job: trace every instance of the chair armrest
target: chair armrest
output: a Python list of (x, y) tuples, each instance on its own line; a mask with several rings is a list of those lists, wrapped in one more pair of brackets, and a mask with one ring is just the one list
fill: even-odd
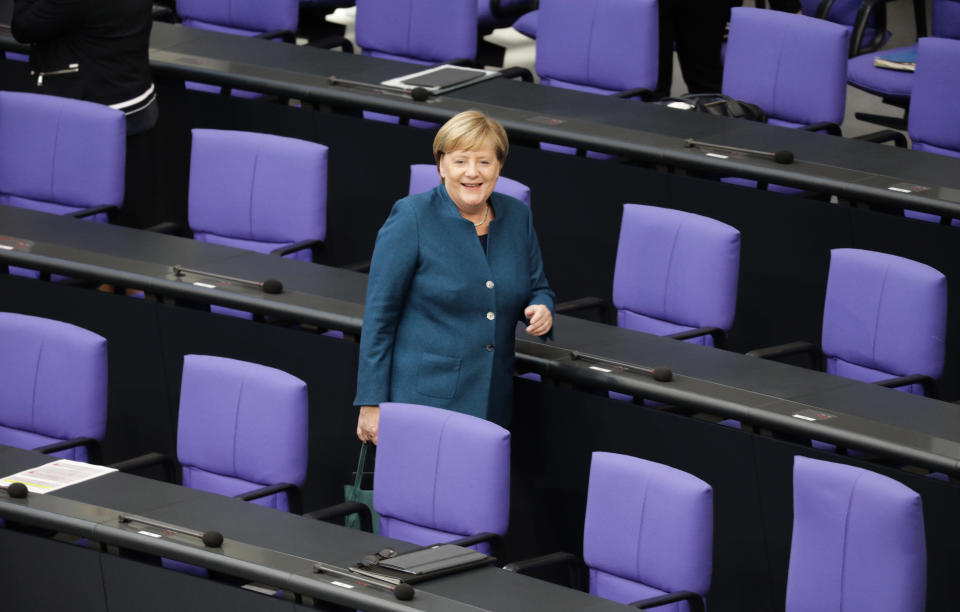
[(629, 89), (611, 94), (612, 97), (625, 98), (623, 99), (639, 97), (642, 101), (650, 101), (653, 96), (653, 92), (647, 88), (639, 87)]
[(490, 532), (483, 532), (476, 534), (462, 537), (445, 543), (466, 547), (472, 546), (482, 542), (491, 542), (495, 540), (499, 540), (502, 537), (498, 534)]
[(490, 0), (490, 6), (491, 14), (496, 17), (505, 18), (519, 16), (537, 8), (539, 4), (539, 0), (528, 0), (527, 2), (519, 3), (507, 7), (501, 6), (501, 0)]
[(177, 20), (176, 15), (172, 7), (160, 5), (154, 3), (152, 7), (152, 19), (156, 21), (175, 23)]
[(95, 464), (101, 463), (102, 459), (100, 442), (93, 438), (83, 437), (57, 442), (34, 448), (33, 450), (46, 454), (50, 454), (77, 447), (82, 446), (86, 447), (88, 452), (88, 462)]
[(838, 124), (831, 122), (823, 121), (796, 128), (801, 130), (815, 132), (826, 131), (829, 135), (842, 136), (842, 132), (841, 128)]
[(323, 241), (318, 239), (308, 239), (306, 240), (300, 241), (284, 247), (280, 247), (269, 252), (270, 255), (282, 256), (299, 251), (323, 245)]
[(156, 452), (152, 452), (140, 456), (114, 463), (109, 465), (121, 472), (132, 472), (141, 470), (158, 464), (163, 467), (167, 482), (175, 483), (175, 476), (176, 468), (173, 460), (167, 454)]
[(513, 66), (502, 69), (498, 72), (503, 78), (510, 79), (520, 77), (523, 82), (533, 82), (533, 76), (530, 70), (526, 68), (517, 66)]
[(362, 503), (349, 501), (306, 513), (302, 516), (331, 523), (333, 519), (343, 518), (354, 513), (359, 514), (361, 527), (362, 531), (372, 532), (372, 516), (369, 507)]
[(853, 137), (852, 138), (877, 143), (894, 142), (895, 146), (902, 148), (907, 148), (907, 143), (906, 138), (903, 133), (895, 130), (886, 129), (878, 131)]
[(143, 229), (149, 232), (180, 236), (183, 234), (183, 228), (178, 223), (167, 221), (165, 221)]
[[(863, 39), (869, 19), (879, 5), (883, 4), (890, 0), (862, 0), (855, 17), (850, 38), (849, 57), (854, 57), (860, 54)], [(877, 11), (876, 30), (874, 38), (863, 52), (865, 53), (877, 50), (883, 41), (886, 28), (886, 9), (882, 6), (883, 10)]]
[(822, 370), (822, 355), (818, 346), (808, 341), (797, 341), (789, 343), (757, 349), (747, 352), (746, 356), (768, 359), (778, 358), (807, 353), (810, 357), (810, 367), (813, 369)]
[(681, 340), (685, 340), (702, 336), (709, 335), (713, 338), (714, 346), (722, 349), (726, 348), (726, 331), (717, 327), (707, 326), (705, 327), (683, 331), (665, 335), (665, 337)]
[(253, 38), (266, 39), (270, 40), (278, 38), (287, 43), (295, 43), (295, 34), (292, 30), (279, 29), (259, 33), (253, 36)]
[(233, 496), (235, 499), (239, 499), (245, 501), (250, 501), (278, 493), (283, 492), (287, 492), (288, 503), (291, 513), (296, 514), (302, 514), (302, 498), (299, 486), (289, 483), (278, 483)]
[(889, 388), (896, 388), (919, 383), (923, 386), (924, 395), (928, 397), (936, 397), (936, 380), (929, 376), (920, 374), (913, 374), (882, 380), (873, 382), (873, 384)]
[(339, 48), (345, 53), (354, 54), (354, 48), (352, 42), (348, 39), (342, 36), (329, 36), (313, 41), (311, 41), (307, 44), (310, 46), (327, 49)]
[(119, 207), (114, 205), (102, 205), (81, 210), (66, 214), (65, 216), (77, 218), (84, 218), (96, 215), (97, 214), (106, 213), (111, 219), (119, 209)]
[(568, 586), (583, 591), (579, 570), (581, 562), (579, 557), (571, 553), (565, 552), (555, 552), (537, 557), (512, 562), (504, 565), (502, 569), (516, 573), (525, 574), (535, 570), (559, 566), (565, 566), (568, 571)]
[(555, 314), (566, 314), (594, 308), (600, 312), (604, 323), (608, 323), (612, 320), (611, 311), (611, 305), (606, 299), (594, 296), (586, 296), (586, 297), (565, 301), (555, 305)]
[(702, 597), (698, 594), (690, 591), (678, 591), (664, 595), (633, 602), (627, 605), (640, 609), (647, 609), (685, 600), (689, 602), (689, 606), (690, 612), (704, 612), (704, 606)]

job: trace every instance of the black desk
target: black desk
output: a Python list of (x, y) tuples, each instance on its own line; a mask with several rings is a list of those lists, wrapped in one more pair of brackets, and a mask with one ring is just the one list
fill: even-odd
[[(722, 416), (735, 416), (780, 432), (862, 447), (897, 465), (906, 462), (957, 474), (957, 423), (952, 405), (817, 373), (559, 316), (556, 343), (545, 347), (537, 342), (518, 342), (518, 363), (546, 373), (560, 385), (517, 380), (514, 401), (511, 526), (504, 561), (553, 550), (579, 551), (590, 452), (597, 450), (626, 453), (673, 465), (701, 477), (715, 487), (716, 535), (711, 608), (717, 611), (759, 609), (782, 600), (790, 533), (790, 470), (795, 453), (862, 465), (891, 476), (922, 492), (929, 534), (931, 610), (948, 609), (958, 587), (952, 577), (960, 551), (960, 530), (954, 518), (960, 507), (958, 487), (893, 467), (822, 453), (795, 443), (757, 435), (651, 407), (610, 400), (592, 389), (615, 388)], [(309, 508), (337, 502), (356, 462), (355, 413), (350, 407), (355, 386), (356, 344), (300, 330), (212, 315), (186, 306), (212, 301), (295, 320), (311, 307), (343, 307), (345, 311), (312, 311), (305, 316), (319, 325), (341, 321), (358, 326), (364, 275), (167, 236), (142, 236), (140, 231), (0, 207), (1, 233), (36, 240), (36, 247), (55, 256), (0, 250), (0, 261), (39, 265), (59, 272), (146, 287), (173, 297), (177, 305), (133, 299), (79, 288), (0, 275), (0, 309), (52, 317), (87, 327), (109, 339), (111, 391), (105, 457), (111, 461), (149, 450), (173, 451), (181, 356), (191, 353), (212, 354), (265, 363), (304, 379), (310, 390), (310, 459), (305, 496)], [(298, 291), (272, 296), (246, 290), (206, 290), (169, 278), (168, 263), (174, 258), (231, 275), (251, 270), (260, 278), (275, 277)], [(642, 377), (583, 372), (558, 346), (643, 365), (669, 365), (677, 380), (662, 384)], [(839, 415), (826, 423), (807, 423), (790, 416), (799, 407), (809, 407)]]
[[(363, 108), (441, 122), (458, 112), (472, 108), (483, 110), (501, 121), (514, 138), (549, 141), (613, 153), (655, 164), (740, 176), (816, 190), (874, 204), (911, 208), (960, 217), (960, 161), (943, 156), (907, 151), (849, 139), (838, 139), (789, 129), (669, 109), (661, 106), (495, 78), (421, 103), (393, 93), (330, 85), (326, 78), (332, 75), (373, 84), (423, 68), (410, 64), (216, 33), (156, 22), (151, 41), (151, 65), (158, 74), (255, 91), (344, 108)], [(764, 159), (735, 155), (724, 161), (684, 145), (687, 138), (766, 151), (793, 150), (797, 161), (787, 166)], [(0, 49), (24, 50), (5, 30), (0, 30)], [(905, 194), (888, 188), (903, 183), (922, 185), (925, 191)]]
[[(403, 552), (414, 545), (273, 510), (233, 499), (121, 473), (114, 473), (43, 495), (30, 495), (22, 500), (12, 500), (0, 492), (0, 517), (26, 525), (54, 530), (144, 554), (169, 557), (312, 597), (316, 600), (369, 610), (529, 610), (534, 609), (615, 611), (626, 607), (602, 599), (502, 570), (492, 566), (418, 584), (413, 601), (403, 604), (383, 590), (357, 585), (352, 590), (331, 583), (350, 581), (312, 573), (315, 560), (344, 567), (365, 555), (389, 546)], [(224, 585), (185, 576), (171, 576), (169, 571), (103, 551), (88, 561), (101, 564), (102, 581), (82, 584), (91, 577), (75, 566), (62, 574), (54, 570), (64, 562), (48, 552), (52, 548), (73, 557), (80, 553), (72, 544), (45, 541), (35, 536), (29, 547), (0, 546), (0, 562), (6, 580), (35, 571), (48, 587), (39, 593), (25, 587), (33, 580), (9, 580), (4, 589), (5, 605), (20, 602), (14, 609), (49, 609), (50, 600), (60, 600), (64, 591), (86, 592), (86, 597), (74, 603), (87, 610), (102, 598), (110, 603), (100, 609), (125, 609), (117, 600), (150, 599), (149, 609), (169, 609), (180, 603), (197, 610), (211, 604), (223, 610), (223, 599), (210, 601), (209, 592), (244, 603), (243, 609), (258, 609), (265, 597)], [(139, 534), (138, 530), (158, 531), (135, 523), (124, 525), (117, 520), (118, 511), (200, 531), (217, 530), (225, 536), (223, 547), (209, 549), (187, 537), (171, 534), (157, 539)], [(50, 461), (51, 457), (0, 445), (0, 473), (7, 475)], [(30, 537), (0, 529), (0, 539), (27, 541)], [(137, 583), (124, 585), (117, 578), (122, 575), (137, 576)], [(181, 589), (156, 588), (168, 581), (179, 582)]]
[[(747, 422), (784, 433), (810, 437), (874, 453), (889, 459), (960, 476), (960, 406), (817, 372), (560, 315), (556, 324), (557, 342), (547, 344), (528, 338), (518, 326), (518, 363), (556, 380), (569, 381), (598, 389), (612, 389)], [(17, 263), (84, 279), (140, 288), (164, 299), (224, 305), (270, 315), (288, 321), (341, 330), (355, 336), (360, 331), (366, 276), (357, 273), (168, 236), (5, 207), (0, 210), (0, 226), (8, 234), (27, 241), (0, 238), (0, 246), (13, 246), (12, 250), (0, 249), (0, 263)], [(178, 279), (169, 268), (172, 260), (190, 267), (243, 278), (278, 278), (286, 285), (284, 293), (269, 296), (258, 289), (227, 283), (216, 289), (195, 286), (193, 280), (210, 282), (209, 278), (191, 274)], [(671, 367), (676, 376), (672, 382), (657, 382), (647, 375), (599, 371), (588, 363), (570, 359), (571, 350), (629, 364)], [(801, 418), (805, 411), (826, 413), (829, 418), (815, 422)]]

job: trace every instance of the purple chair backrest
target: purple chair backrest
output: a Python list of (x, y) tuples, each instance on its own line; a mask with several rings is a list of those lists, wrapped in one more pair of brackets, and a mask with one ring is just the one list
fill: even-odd
[(538, 19), (536, 71), (544, 84), (562, 86), (566, 85), (599, 93), (607, 93), (639, 87), (654, 90), (658, 75), (658, 10), (656, 0), (580, 0), (573, 2), (562, 0), (541, 0)]
[[(410, 164), (411, 174), (408, 194), (421, 193), (432, 189), (441, 182), (436, 165), (430, 164)], [(500, 175), (494, 191), (511, 196), (530, 206), (531, 200), (531, 192), (529, 187), (515, 180)]]
[[(194, 129), (190, 169), (189, 198), (189, 224), (197, 240), (265, 252), (303, 240), (325, 238), (328, 148), (323, 145), (292, 138), (249, 132)], [(296, 252), (293, 257), (310, 261), (310, 251)]]
[[(909, 133), (913, 149), (960, 156), (960, 115), (956, 102), (960, 93), (960, 40), (941, 38), (924, 38), (918, 41), (917, 67), (915, 73), (908, 118)], [(960, 2), (952, 3), (960, 7)]]
[(186, 26), (243, 35), (251, 35), (262, 32), (278, 30), (296, 31), (298, 26), (299, 0), (176, 0), (176, 6), (178, 14)]
[(713, 489), (702, 480), (678, 469), (631, 456), (594, 451), (591, 463), (584, 530), (583, 555), (590, 572), (590, 593), (624, 603), (681, 590), (688, 590), (704, 595), (709, 590), (712, 564), (713, 518)]
[(920, 612), (924, 610), (926, 585), (926, 551), (921, 497), (915, 491), (888, 477), (857, 467), (796, 456), (794, 462), (794, 515), (786, 600), (786, 612), (826, 611), (895, 610), (899, 612)]
[(947, 294), (947, 284), (945, 276), (930, 266), (894, 255), (857, 249), (833, 249), (831, 256), (823, 318), (822, 347), (827, 359), (827, 372), (870, 382), (897, 376), (921, 373), (938, 379), (942, 373), (945, 345)]
[[(303, 381), (285, 372), (266, 366), (227, 358), (203, 355), (185, 355), (180, 396), (177, 435), (177, 456), (183, 468), (183, 484), (189, 487), (231, 496), (279, 483), (302, 485), (306, 477), (308, 406), (307, 386)], [(286, 495), (282, 493), (254, 500), (254, 503), (283, 510), (288, 510)]]
[(960, 0), (933, 0), (931, 8), (932, 20), (931, 34), (933, 37), (944, 38), (960, 39)]
[(123, 202), (126, 143), (126, 120), (122, 112), (104, 105), (74, 99), (30, 93), (0, 91), (0, 203), (58, 214), (64, 214), (102, 205), (120, 206)]
[(366, 54), (398, 59), (418, 60), (424, 62), (442, 62), (464, 58), (474, 59), (477, 51), (477, 0), (357, 0), (355, 28), (357, 43)]
[[(738, 230), (719, 221), (691, 213), (671, 209), (635, 204), (625, 204), (619, 238), (613, 289), (613, 302), (618, 311), (618, 326), (659, 335), (707, 326), (729, 330), (733, 323), (736, 306), (739, 267), (740, 235)], [(711, 343), (708, 336), (693, 340), (702, 343)]]
[(425, 545), (485, 532), (505, 535), (508, 523), (510, 478), (510, 433), (494, 423), (461, 413), (432, 407), (398, 403), (383, 403), (380, 408), (379, 436), (374, 479), (374, 506), (380, 517), (380, 533), (386, 536)]
[(729, 39), (726, 47), (722, 91), (729, 96), (759, 105), (773, 121), (795, 126), (825, 121), (841, 124), (844, 120), (849, 32), (847, 28), (824, 20), (777, 11), (735, 6), (732, 10)]
[[(106, 339), (92, 332), (65, 322), (3, 311), (0, 315), (0, 333), (6, 350), (0, 351), (0, 443), (21, 448), (34, 448), (64, 440), (86, 437), (102, 440), (106, 428), (108, 375)], [(83, 461), (87, 460), (86, 450), (81, 447), (55, 454), (60, 457)]]

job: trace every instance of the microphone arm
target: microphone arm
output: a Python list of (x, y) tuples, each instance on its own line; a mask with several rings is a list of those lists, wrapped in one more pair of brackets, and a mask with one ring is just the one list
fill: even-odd
[(212, 272), (193, 269), (179, 265), (175, 265), (171, 267), (175, 276), (181, 277), (188, 273), (196, 275), (209, 277), (224, 280), (241, 285), (257, 288), (269, 293), (282, 293), (282, 282), (271, 279), (261, 282), (249, 280)]
[(794, 154), (788, 150), (778, 150), (774, 152), (769, 152), (739, 147), (702, 142), (691, 138), (685, 139), (685, 146), (690, 147), (704, 148), (743, 153), (771, 159), (778, 163), (786, 164), (794, 162)]
[(610, 365), (626, 372), (633, 372), (642, 373), (650, 376), (655, 380), (661, 382), (668, 382), (673, 380), (673, 374), (671, 369), (664, 366), (660, 366), (649, 368), (626, 363), (576, 351), (571, 351), (570, 358), (573, 360), (579, 360), (601, 364)]
[(213, 531), (202, 532), (186, 528), (137, 515), (121, 513), (117, 516), (120, 523), (130, 523), (134, 522), (160, 529), (166, 531), (194, 537), (201, 540), (206, 547), (219, 547), (223, 541), (223, 537), (219, 532)]

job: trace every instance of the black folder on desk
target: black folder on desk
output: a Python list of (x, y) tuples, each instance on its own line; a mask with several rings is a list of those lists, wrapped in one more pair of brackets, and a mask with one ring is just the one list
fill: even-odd
[(379, 561), (377, 564), (365, 567), (349, 567), (350, 571), (361, 575), (395, 584), (404, 583), (414, 583), (496, 562), (495, 558), (466, 547), (450, 544), (439, 544)]

